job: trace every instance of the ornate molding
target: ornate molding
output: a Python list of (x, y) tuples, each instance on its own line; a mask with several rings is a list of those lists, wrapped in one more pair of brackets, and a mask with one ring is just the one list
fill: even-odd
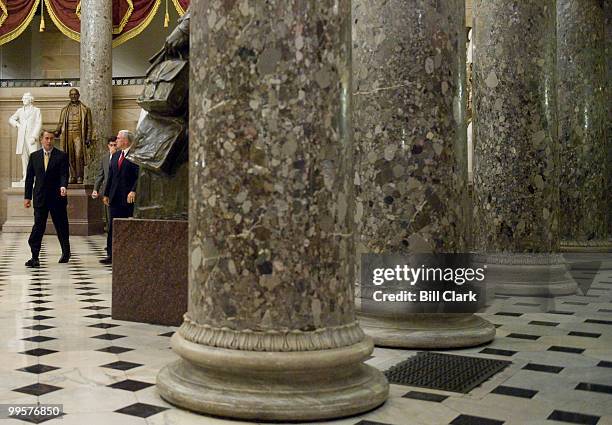
[(225, 327), (221, 328), (195, 322), (185, 313), (183, 325), (177, 330), (181, 336), (191, 342), (221, 348), (247, 351), (278, 352), (314, 351), (332, 349), (353, 345), (363, 340), (365, 335), (356, 321), (345, 325), (318, 329), (310, 332), (305, 332), (297, 330), (277, 331), (256, 331), (249, 329), (236, 330)]

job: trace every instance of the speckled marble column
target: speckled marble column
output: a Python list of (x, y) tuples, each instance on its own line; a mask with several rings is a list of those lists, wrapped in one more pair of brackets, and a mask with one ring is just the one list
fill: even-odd
[[(608, 0), (604, 2), (604, 15), (605, 19), (604, 23), (605, 31), (605, 46), (606, 68), (606, 87), (607, 123), (605, 136), (607, 149), (607, 171), (606, 169), (607, 179), (608, 193), (612, 193), (612, 1)], [(608, 227), (608, 241), (612, 244), (612, 196), (607, 196), (607, 207), (608, 215), (607, 219)]]
[(607, 111), (605, 101), (605, 44), (603, 3), (599, 0), (585, 0), (578, 2), (570, 0), (557, 0), (557, 40), (558, 106), (561, 176), (560, 192), (561, 206), (560, 224), (562, 249), (568, 251), (605, 251), (609, 248), (607, 238), (607, 211), (610, 194), (607, 190), (607, 151), (605, 133)]
[[(440, 2), (433, 0), (353, 0), (353, 57), (355, 142), (358, 148), (356, 221), (359, 225), (358, 253), (443, 253), (466, 252), (467, 187), (467, 165), (465, 104), (465, 0), (451, 0)], [(401, 314), (386, 309), (384, 304), (374, 311), (363, 309), (360, 314), (360, 322), (367, 334), (373, 337), (377, 345), (419, 348), (435, 348), (477, 345), (491, 340), (495, 334), (495, 326), (475, 315), (418, 314), (410, 310), (407, 303)]]
[(91, 109), (93, 126), (92, 138), (93, 146), (86, 148), (85, 183), (93, 184), (102, 153), (107, 150), (106, 139), (112, 135), (112, 1), (82, 0), (81, 5), (80, 84), (81, 101)]
[(385, 401), (389, 390), (385, 377), (377, 370), (363, 363), (374, 349), (372, 340), (366, 337), (356, 321), (354, 312), (353, 145), (350, 130), (350, 0), (322, 0), (315, 2), (296, 0), (245, 1), (197, 0), (191, 3), (190, 158), (190, 231), (189, 308), (182, 326), (173, 337), (172, 346), (182, 359), (161, 370), (157, 382), (162, 397), (176, 405), (199, 412), (255, 420), (311, 420), (351, 415), (372, 409)]
[(474, 249), (484, 255), (482, 261), (488, 264), (488, 279), (495, 284), (497, 293), (521, 295), (557, 295), (575, 293), (576, 285), (569, 275), (565, 261), (559, 252), (559, 143), (557, 134), (556, 31), (556, 2), (552, 0), (475, 0), (474, 5), (475, 18), (474, 29), (474, 109)]

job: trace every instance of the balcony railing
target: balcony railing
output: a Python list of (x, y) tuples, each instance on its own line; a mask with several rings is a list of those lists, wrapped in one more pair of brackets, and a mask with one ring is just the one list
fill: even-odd
[[(78, 87), (80, 80), (77, 78), (68, 78), (66, 79), (0, 79), (0, 88), (40, 87)], [(112, 85), (117, 86), (121, 86), (140, 85), (144, 84), (145, 77), (141, 76), (135, 77), (116, 77), (112, 79)]]

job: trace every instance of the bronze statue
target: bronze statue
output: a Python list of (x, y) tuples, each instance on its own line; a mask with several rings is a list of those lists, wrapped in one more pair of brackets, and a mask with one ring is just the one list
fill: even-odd
[(138, 102), (144, 110), (138, 125), (135, 144), (128, 155), (128, 159), (140, 166), (138, 191), (141, 195), (136, 203), (135, 214), (136, 218), (157, 219), (186, 219), (188, 204), (188, 65), (189, 41), (189, 24), (190, 14), (189, 9), (167, 39), (163, 48), (152, 58), (144, 88)]
[(60, 149), (67, 153), (69, 162), (69, 170), (70, 174), (69, 183), (75, 183), (82, 184), (84, 176), (84, 168), (86, 163), (85, 154), (85, 147), (90, 145), (92, 136), (92, 119), (90, 109), (79, 100), (80, 94), (76, 88), (72, 88), (69, 92), (70, 102), (61, 111), (60, 118), (55, 133), (55, 137), (60, 137)]

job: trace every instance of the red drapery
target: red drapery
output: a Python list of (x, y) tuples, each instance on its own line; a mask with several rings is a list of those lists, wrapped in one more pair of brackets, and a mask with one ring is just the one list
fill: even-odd
[(180, 16), (184, 15), (185, 12), (189, 6), (190, 2), (190, 0), (173, 0), (176, 9)]
[[(150, 23), (158, 10), (161, 0), (113, 0), (113, 47), (117, 46), (141, 33)], [(80, 41), (80, 26), (81, 4), (81, 0), (44, 0), (48, 12), (56, 26), (67, 36), (77, 41)]]
[(20, 35), (27, 27), (31, 21), (41, 0), (0, 0), (0, 45), (7, 43)]

